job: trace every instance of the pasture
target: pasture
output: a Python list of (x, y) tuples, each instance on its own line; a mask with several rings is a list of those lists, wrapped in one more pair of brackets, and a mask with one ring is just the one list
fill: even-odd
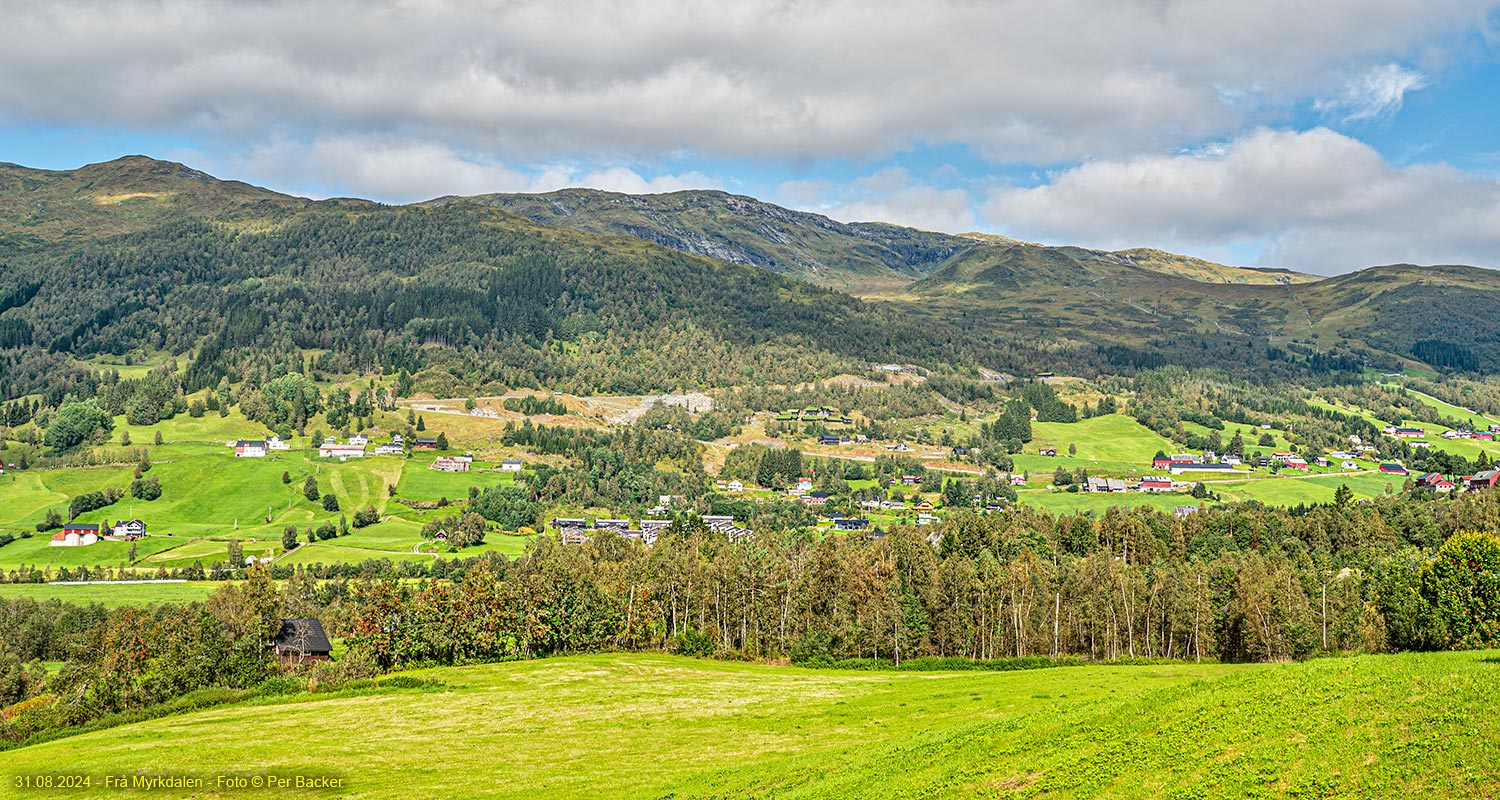
[[(1489, 711), (1500, 698), (1493, 652), (1371, 656), (1268, 665), (1100, 665), (1015, 672), (846, 672), (696, 660), (655, 654), (592, 655), (420, 671), (441, 687), (254, 701), (56, 740), (6, 753), (10, 773), (165, 774), (207, 777), (198, 797), (241, 796), (239, 790), (216, 790), (213, 775), (313, 774), (342, 778), (343, 788), (308, 795), (370, 798), (943, 797), (1303, 797), (1360, 796), (1484, 797), (1500, 793), (1500, 721)], [(22, 796), (9, 779), (0, 785), (0, 797)], [(96, 796), (98, 791), (52, 792), (49, 796)]]

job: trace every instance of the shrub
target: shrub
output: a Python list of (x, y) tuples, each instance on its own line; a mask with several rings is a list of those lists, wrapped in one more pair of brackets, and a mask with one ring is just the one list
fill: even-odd
[(331, 493), (323, 495), (322, 502), (322, 507), (327, 511), (338, 511), (340, 507), (337, 499), (335, 495)]
[(143, 500), (149, 501), (157, 499), (161, 496), (162, 491), (159, 479), (154, 475), (133, 480), (130, 485), (129, 490), (132, 497)]

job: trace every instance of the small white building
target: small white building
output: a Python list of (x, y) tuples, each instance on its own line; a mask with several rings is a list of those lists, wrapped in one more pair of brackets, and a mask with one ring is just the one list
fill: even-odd
[(286, 451), (290, 450), (290, 444), (279, 436), (270, 436), (265, 441), (266, 450), (273, 450)]
[(349, 445), (356, 445), (363, 447), (368, 444), (368, 436), (362, 433), (358, 433), (349, 436), (348, 441)]
[(375, 455), (402, 455), (404, 452), (403, 446), (398, 443), (393, 442), (382, 444), (376, 447), (374, 451)]
[(744, 488), (743, 483), (739, 480), (730, 480), (726, 486), (728, 492), (741, 492)]
[(524, 463), (518, 459), (505, 459), (500, 462), (500, 471), (505, 472), (521, 472)]

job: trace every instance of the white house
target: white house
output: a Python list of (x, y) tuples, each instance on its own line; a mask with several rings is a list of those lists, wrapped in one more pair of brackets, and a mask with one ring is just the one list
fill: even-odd
[(402, 445), (398, 443), (393, 442), (382, 444), (376, 447), (374, 451), (375, 455), (402, 455), (404, 451)]
[(267, 454), (267, 444), (265, 440), (239, 440), (234, 443), (235, 457), (249, 457), (254, 458), (265, 457)]
[(505, 459), (500, 462), (500, 471), (505, 472), (521, 472), (524, 463), (518, 459)]
[(278, 450), (285, 451), (290, 450), (290, 444), (278, 436), (270, 436), (265, 441), (266, 450)]
[(131, 539), (142, 537), (146, 535), (146, 524), (140, 520), (121, 520), (111, 527), (111, 535), (116, 538)]
[(362, 433), (357, 433), (349, 436), (348, 441), (349, 445), (357, 445), (362, 447), (368, 444), (368, 436)]
[(743, 483), (739, 480), (732, 480), (727, 483), (727, 491), (732, 492), (741, 492), (744, 488)]

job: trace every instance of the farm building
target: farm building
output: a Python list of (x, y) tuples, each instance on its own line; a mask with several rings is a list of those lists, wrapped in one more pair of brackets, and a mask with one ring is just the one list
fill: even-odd
[(1440, 473), (1430, 472), (1420, 476), (1416, 480), (1416, 484), (1420, 487), (1429, 488), (1437, 492), (1443, 493), (1450, 492), (1455, 488), (1455, 484)]
[(280, 628), (271, 643), (275, 655), (285, 665), (298, 665), (314, 661), (325, 661), (329, 659), (331, 651), (331, 644), (319, 620), (315, 618), (282, 620)]
[(401, 444), (394, 442), (380, 444), (375, 449), (373, 454), (380, 455), (402, 455), (405, 451)]
[(1405, 467), (1398, 463), (1382, 463), (1379, 468), (1379, 472), (1387, 474), (1400, 475), (1409, 475), (1409, 471)]
[(500, 471), (505, 472), (520, 472), (523, 466), (523, 461), (516, 459), (505, 459), (500, 462)]
[(448, 472), (468, 472), (470, 469), (470, 463), (456, 458), (448, 457), (439, 457), (433, 461), (429, 468), (431, 469)]
[(319, 446), (319, 457), (344, 459), (351, 458), (363, 458), (366, 452), (363, 445), (341, 444), (330, 442), (325, 442)]
[(1484, 489), (1493, 489), (1500, 480), (1500, 470), (1492, 469), (1479, 472), (1470, 477), (1467, 482), (1467, 487), (1470, 491)]
[(1166, 476), (1157, 476), (1149, 475), (1143, 477), (1138, 487), (1139, 491), (1148, 492), (1168, 492), (1173, 490), (1173, 483), (1170, 477)]
[(427, 438), (419, 437), (414, 440), (413, 449), (428, 450), (437, 450), (437, 440), (434, 438)]
[(99, 541), (99, 526), (94, 524), (85, 524), (69, 523), (52, 535), (49, 546), (86, 546), (91, 545)]

